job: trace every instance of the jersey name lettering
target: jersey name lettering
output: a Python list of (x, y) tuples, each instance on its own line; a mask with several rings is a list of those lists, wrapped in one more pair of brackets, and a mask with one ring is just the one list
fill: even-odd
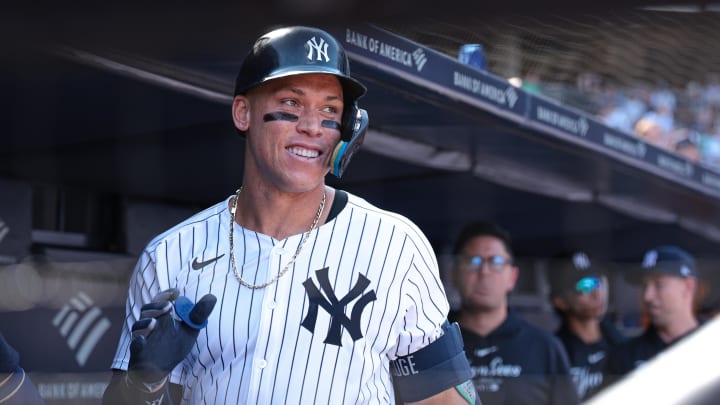
[(397, 359), (391, 362), (393, 375), (398, 376), (405, 376), (417, 374), (418, 372), (415, 368), (415, 364), (413, 360), (414, 356), (413, 355)]

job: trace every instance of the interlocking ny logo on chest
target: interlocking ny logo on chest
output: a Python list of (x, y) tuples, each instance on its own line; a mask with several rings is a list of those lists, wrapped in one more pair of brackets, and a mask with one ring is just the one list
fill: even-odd
[(204, 267), (215, 262), (220, 259), (225, 255), (223, 254), (221, 255), (216, 257), (208, 260), (203, 261), (199, 261), (197, 257), (193, 260), (191, 264), (191, 268), (194, 270), (199, 270)]
[[(311, 332), (314, 332), (318, 313), (318, 307), (322, 307), (331, 317), (331, 323), (324, 343), (341, 346), (341, 336), (343, 329), (348, 331), (354, 342), (363, 337), (360, 325), (362, 313), (369, 303), (376, 300), (375, 290), (364, 293), (370, 282), (364, 275), (359, 274), (357, 282), (345, 296), (338, 300), (328, 277), (329, 267), (315, 271), (320, 286), (319, 290), (310, 277), (303, 283), (310, 302), (307, 314), (301, 325)], [(345, 314), (345, 306), (360, 296), (353, 306), (350, 318)], [(324, 292), (327, 299), (321, 294), (320, 289)]]

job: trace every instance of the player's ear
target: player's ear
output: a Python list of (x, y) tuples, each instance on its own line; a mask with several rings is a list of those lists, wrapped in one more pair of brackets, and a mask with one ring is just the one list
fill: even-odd
[(562, 311), (566, 311), (568, 309), (568, 305), (567, 304), (563, 298), (559, 296), (556, 296), (552, 297), (552, 305)]
[(233, 101), (232, 110), (232, 115), (234, 124), (237, 129), (241, 131), (247, 131), (249, 127), (250, 108), (250, 104), (248, 98), (242, 95), (236, 95)]
[(508, 292), (512, 291), (514, 289), (519, 276), (519, 268), (515, 266), (511, 266), (510, 269), (507, 291)]

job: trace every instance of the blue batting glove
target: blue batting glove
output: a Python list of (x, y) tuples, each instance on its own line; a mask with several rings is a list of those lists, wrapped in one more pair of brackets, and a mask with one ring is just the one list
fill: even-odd
[[(211, 294), (207, 294), (194, 304), (185, 296), (178, 297), (179, 291), (173, 288), (162, 292), (153, 298), (152, 302), (142, 306), (140, 318), (132, 327), (133, 339), (130, 348), (130, 358), (128, 371), (131, 380), (146, 383), (155, 383), (164, 379), (189, 353), (196, 341), (199, 330), (206, 326), (208, 318), (216, 303), (216, 297)], [(173, 307), (179, 319), (174, 318), (172, 312)]]

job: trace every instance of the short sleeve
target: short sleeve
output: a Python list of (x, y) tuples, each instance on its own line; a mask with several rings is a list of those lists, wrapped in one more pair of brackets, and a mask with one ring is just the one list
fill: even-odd
[(144, 304), (149, 303), (156, 294), (168, 287), (166, 282), (161, 281), (158, 275), (155, 261), (150, 253), (144, 251), (136, 264), (130, 279), (128, 293), (125, 306), (125, 316), (122, 327), (118, 345), (115, 356), (112, 362), (111, 369), (127, 370), (129, 361), (130, 353), (129, 349), (132, 338), (131, 329), (134, 323), (139, 319), (140, 313), (140, 309)]
[(396, 350), (391, 360), (400, 356), (404, 356), (415, 352), (430, 344), (442, 335), (442, 325), (446, 321), (449, 310), (449, 305), (445, 291), (439, 275), (439, 271), (436, 257), (429, 243), (423, 235), (410, 239), (414, 247), (413, 257), (405, 279), (402, 284), (402, 296), (401, 301), (405, 312), (400, 320), (399, 333)]

